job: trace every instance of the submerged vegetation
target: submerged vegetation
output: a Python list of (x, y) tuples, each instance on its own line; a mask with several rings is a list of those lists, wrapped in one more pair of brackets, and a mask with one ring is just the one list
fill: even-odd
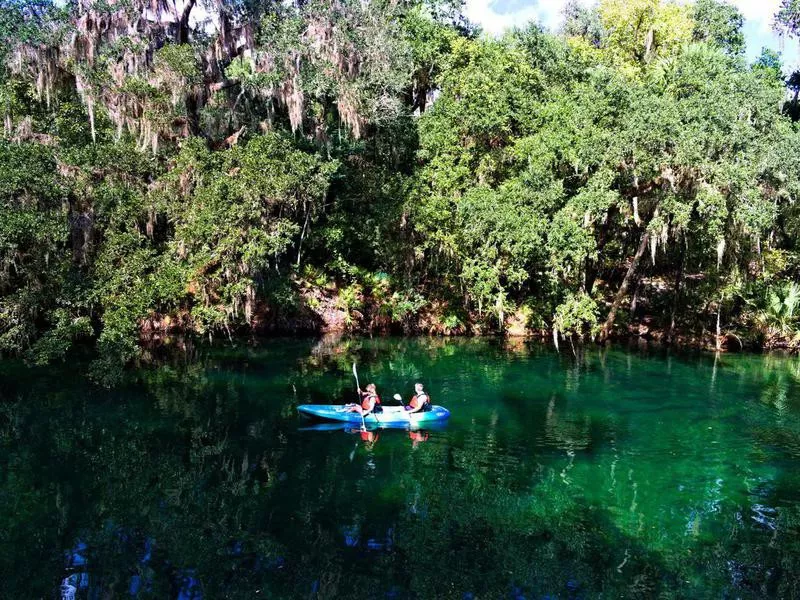
[[(180, 329), (210, 336), (248, 332), (342, 329), (443, 333), (545, 333), (554, 337), (648, 335), (670, 342), (767, 347), (798, 344), (800, 147), (797, 98), (800, 76), (783, 73), (780, 57), (766, 50), (753, 65), (744, 60), (743, 19), (733, 6), (716, 0), (679, 4), (654, 0), (602, 0), (591, 10), (568, 4), (563, 30), (551, 33), (531, 24), (493, 40), (464, 19), (457, 4), (427, 1), (245, 2), (239, 0), (12, 2), (0, 6), (0, 107), (4, 120), (0, 154), (0, 353), (22, 353), (37, 364), (62, 357), (74, 344), (95, 340), (102, 358), (95, 371), (103, 379), (137, 355), (142, 334)], [(775, 23), (792, 34), (798, 26), (796, 3), (785, 1)]]

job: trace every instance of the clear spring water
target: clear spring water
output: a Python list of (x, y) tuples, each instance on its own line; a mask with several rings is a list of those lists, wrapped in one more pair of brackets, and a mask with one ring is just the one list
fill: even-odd
[[(0, 596), (11, 598), (721, 598), (800, 598), (800, 358), (774, 356), (677, 354), (660, 351), (588, 348), (575, 357), (569, 349), (560, 355), (542, 345), (494, 340), (358, 339), (341, 341), (271, 340), (254, 347), (199, 348), (135, 371), (124, 386), (106, 391), (87, 382), (82, 364), (31, 370), (12, 360), (0, 363)], [(453, 411), (447, 427), (428, 431), (309, 430), (294, 408), (301, 403), (341, 403), (353, 399), (352, 361), (357, 361), (362, 384), (374, 380), (386, 403), (396, 391), (408, 396), (415, 381), (423, 380), (435, 401)]]

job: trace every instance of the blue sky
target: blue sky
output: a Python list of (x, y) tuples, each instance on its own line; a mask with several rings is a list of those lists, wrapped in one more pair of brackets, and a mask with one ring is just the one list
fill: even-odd
[[(567, 0), (466, 0), (466, 14), (472, 21), (480, 24), (488, 33), (498, 34), (510, 27), (534, 20), (551, 29), (557, 29), (561, 23), (561, 12)], [(747, 57), (752, 59), (759, 55), (762, 47), (783, 51), (784, 64), (788, 67), (800, 65), (800, 49), (796, 40), (786, 39), (782, 42), (772, 29), (773, 18), (781, 0), (729, 0), (732, 4), (736, 5), (745, 17), (744, 31), (747, 41)], [(587, 6), (593, 4), (592, 0), (580, 0)]]

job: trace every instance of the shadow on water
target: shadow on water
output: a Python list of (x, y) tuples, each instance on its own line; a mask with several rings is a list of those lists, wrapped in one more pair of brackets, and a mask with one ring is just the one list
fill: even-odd
[[(256, 347), (196, 349), (191, 361), (181, 356), (135, 371), (127, 384), (110, 392), (87, 384), (70, 366), (30, 370), (13, 361), (0, 364), (0, 573), (3, 597), (24, 598), (384, 598), (799, 597), (800, 482), (794, 470), (800, 418), (793, 396), (799, 379), (792, 363), (752, 356), (719, 361), (617, 351), (590, 352), (571, 360), (534, 344), (509, 347), (491, 340), (329, 340), (289, 340)], [(346, 397), (353, 387), (349, 370), (356, 359), (365, 378), (389, 392), (406, 391), (415, 380), (424, 380), (435, 400), (454, 412), (446, 428), (416, 430), (367, 430), (338, 426), (308, 431), (295, 412), (296, 405)]]

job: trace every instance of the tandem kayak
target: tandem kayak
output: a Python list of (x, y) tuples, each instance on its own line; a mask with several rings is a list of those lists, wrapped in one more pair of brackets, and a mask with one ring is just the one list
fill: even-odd
[[(410, 414), (401, 406), (384, 406), (382, 413), (370, 414), (364, 417), (365, 424), (377, 425), (406, 426), (416, 427), (423, 424), (441, 422), (446, 420), (450, 415), (450, 411), (443, 407), (435, 405), (428, 411)], [(355, 412), (348, 412), (344, 405), (300, 405), (297, 410), (305, 416), (332, 421), (362, 425), (361, 416)]]

